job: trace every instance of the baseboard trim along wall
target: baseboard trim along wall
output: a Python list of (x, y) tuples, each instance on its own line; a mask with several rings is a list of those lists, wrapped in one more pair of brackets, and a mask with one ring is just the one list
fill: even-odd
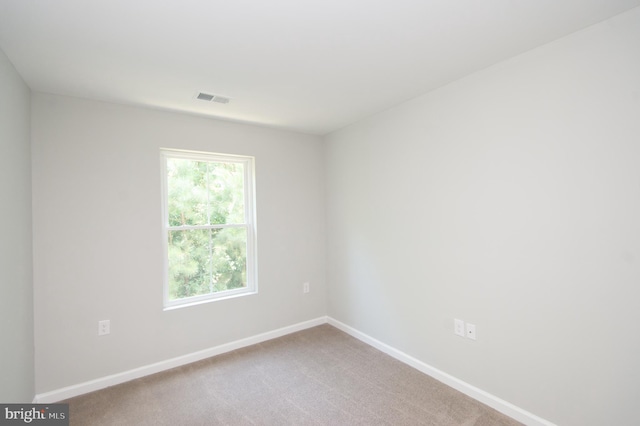
[(259, 343), (329, 322), (326, 316), (317, 318), (267, 332), (210, 348), (130, 370), (78, 384), (36, 395), (32, 403), (52, 403), (102, 389), (142, 377), (191, 363), (238, 349)]
[(554, 424), (495, 396), (463, 381), (440, 370), (406, 354), (347, 325), (328, 316), (327, 322), (333, 326), (402, 362), (461, 392), (482, 403), (520, 422), (530, 426), (555, 426)]
[(531, 426), (555, 426), (554, 424), (495, 396), (446, 373), (404, 353), (331, 317), (321, 317), (299, 323), (189, 354), (108, 376), (75, 385), (36, 395), (32, 403), (52, 403), (105, 388), (221, 354), (327, 323), (406, 364), (518, 421)]

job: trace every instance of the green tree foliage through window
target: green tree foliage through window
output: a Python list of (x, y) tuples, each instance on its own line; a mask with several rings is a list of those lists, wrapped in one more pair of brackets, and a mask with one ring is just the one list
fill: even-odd
[(183, 158), (165, 155), (166, 182), (167, 260), (168, 302), (247, 287), (247, 243), (250, 231), (245, 203), (246, 179), (246, 162)]

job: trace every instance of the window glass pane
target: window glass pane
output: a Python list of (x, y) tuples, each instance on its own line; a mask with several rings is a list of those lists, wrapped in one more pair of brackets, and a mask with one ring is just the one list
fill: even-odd
[(168, 209), (169, 226), (196, 225), (207, 224), (208, 206), (208, 163), (186, 159), (168, 158), (167, 163)]
[(209, 216), (210, 224), (240, 224), (245, 223), (244, 204), (244, 165), (237, 163), (228, 163), (210, 162), (209, 167)]
[(165, 281), (165, 306), (169, 307), (242, 294), (251, 294), (256, 291), (255, 258), (247, 259), (247, 254), (255, 253), (255, 235), (252, 231), (254, 212), (245, 210), (254, 208), (252, 203), (245, 204), (246, 196), (253, 194), (253, 158), (191, 152), (174, 152), (170, 150), (162, 151), (165, 164), (164, 188), (166, 199), (163, 215), (168, 219), (165, 226), (167, 266)]
[(168, 234), (168, 268), (169, 300), (178, 299), (212, 293), (210, 254), (211, 250), (211, 229), (199, 229), (197, 230), (170, 230)]
[(214, 291), (221, 291), (239, 288), (243, 288), (247, 286), (246, 268), (246, 256), (247, 232), (245, 228), (225, 228), (221, 229), (213, 229), (212, 236), (213, 247), (212, 258), (212, 279), (214, 287)]
[(240, 288), (247, 287), (246, 266), (246, 252), (247, 232), (245, 228), (218, 228), (216, 229), (179, 230), (170, 230), (168, 236), (168, 258), (169, 300), (174, 300)]

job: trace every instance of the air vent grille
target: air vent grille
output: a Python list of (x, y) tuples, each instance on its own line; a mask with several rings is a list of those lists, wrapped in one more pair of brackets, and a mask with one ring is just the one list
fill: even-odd
[(211, 101), (214, 99), (214, 95), (207, 94), (203, 93), (199, 93), (197, 96), (197, 99), (207, 101)]
[(196, 99), (208, 102), (214, 102), (224, 104), (226, 104), (230, 102), (230, 98), (225, 96), (218, 95), (205, 93), (203, 92), (198, 92), (195, 97)]

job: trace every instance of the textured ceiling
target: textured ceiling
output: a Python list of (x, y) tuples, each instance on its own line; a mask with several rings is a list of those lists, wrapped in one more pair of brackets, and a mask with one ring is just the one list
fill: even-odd
[[(279, 127), (314, 134), (326, 134), (483, 68), (640, 5), (640, 0), (270, 0), (183, 0), (179, 1), (125, 0), (95, 1), (79, 0), (0, 0), (0, 46), (31, 88), (37, 91), (160, 108)], [(232, 98), (229, 104), (198, 101), (194, 97), (200, 91)]]

